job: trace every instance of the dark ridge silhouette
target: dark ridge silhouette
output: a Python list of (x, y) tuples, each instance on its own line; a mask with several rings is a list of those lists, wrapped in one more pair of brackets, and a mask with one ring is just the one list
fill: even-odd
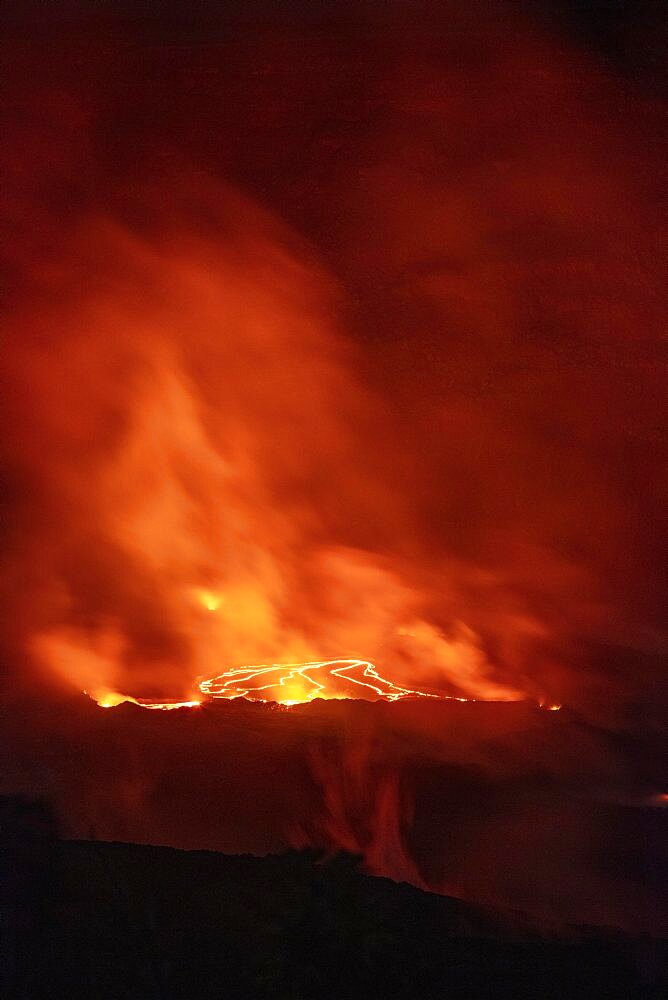
[(326, 858), (311, 850), (261, 858), (115, 843), (56, 840), (49, 808), (17, 797), (3, 800), (3, 925), (10, 930), (3, 958), (4, 996), (11, 1000), (170, 998), (262, 998), (421, 997), (586, 1000), (638, 997), (647, 1000), (665, 995), (668, 943), (585, 926), (548, 931), (533, 928), (517, 914), (502, 914), (358, 872), (356, 857), (341, 854)]
[(0, 794), (48, 795), (64, 838), (167, 845), (179, 849), (262, 856), (304, 846), (364, 853), (368, 871), (478, 903), (531, 913), (535, 920), (615, 926), (630, 933), (667, 934), (668, 902), (661, 888), (668, 877), (668, 810), (662, 808), (664, 741), (659, 735), (593, 729), (566, 708), (553, 714), (526, 703), (493, 704), (321, 702), (286, 710), (239, 701), (215, 703), (194, 711), (151, 712), (130, 704), (104, 710), (82, 695), (58, 705), (36, 701), (7, 713)]

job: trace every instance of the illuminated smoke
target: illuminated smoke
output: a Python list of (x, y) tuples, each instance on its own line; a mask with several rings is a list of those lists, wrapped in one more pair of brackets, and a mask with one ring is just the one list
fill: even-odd
[(398, 881), (406, 881), (423, 888), (427, 886), (407, 847), (407, 836), (412, 820), (412, 809), (409, 797), (402, 791), (398, 774), (382, 757), (368, 738), (362, 738), (347, 746), (314, 749), (311, 754), (311, 768), (313, 779), (322, 792), (322, 806), (320, 812), (308, 823), (292, 831), (291, 841), (297, 847), (307, 846), (333, 853), (340, 851), (362, 858), (366, 870), (372, 874), (388, 876)]
[[(51, 64), (18, 50), (11, 63), (16, 97), (7, 213), (18, 235), (7, 254), (14, 283), (4, 357), (4, 463), (10, 503), (2, 587), (6, 655), (14, 680), (31, 690), (57, 680), (74, 689), (121, 691), (139, 700), (195, 700), (198, 680), (247, 664), (364, 659), (397, 685), (466, 698), (531, 698), (603, 715), (658, 705), (661, 591), (654, 557), (660, 506), (655, 476), (661, 428), (657, 343), (662, 320), (654, 154), (635, 121), (653, 110), (627, 99), (579, 56), (498, 18), (480, 26), (454, 6), (430, 29), (407, 26), (397, 8), (383, 27), (371, 16), (344, 20), (327, 42), (317, 31), (262, 31), (225, 51), (153, 53), (161, 90), (131, 48), (120, 45), (69, 64), (66, 50)], [(132, 129), (127, 89), (148, 81), (141, 129)]]

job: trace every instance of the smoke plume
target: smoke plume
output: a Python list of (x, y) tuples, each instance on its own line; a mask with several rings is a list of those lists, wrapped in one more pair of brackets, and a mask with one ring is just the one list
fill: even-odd
[(342, 9), (325, 33), (316, 22), (223, 22), (191, 46), (174, 43), (167, 26), (141, 39), (119, 20), (96, 41), (89, 21), (48, 38), (7, 41), (10, 138), (5, 156), (9, 302), (3, 358), (3, 467), (8, 510), (2, 583), (9, 689), (107, 689), (143, 697), (188, 697), (200, 678), (237, 664), (358, 656), (375, 661), (397, 680), (455, 696), (564, 702), (593, 718), (625, 722), (660, 705), (661, 591), (657, 554), (661, 428), (659, 341), (664, 319), (654, 104), (603, 73), (584, 53), (501, 16), (426, 7), (421, 24), (395, 4), (381, 24), (371, 8)]

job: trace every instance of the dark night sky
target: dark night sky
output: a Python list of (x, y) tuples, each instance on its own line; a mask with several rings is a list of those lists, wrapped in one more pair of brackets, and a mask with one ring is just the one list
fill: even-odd
[[(131, 3), (100, 0), (84, 4), (71, 0), (52, 5), (21, 0), (8, 0), (3, 9), (3, 20), (9, 32), (28, 36), (47, 31), (69, 31), (75, 25), (101, 26), (124, 22), (156, 35), (179, 33), (184, 38), (215, 31), (217, 26), (229, 21), (252, 22), (261, 19), (285, 23), (326, 21), (341, 11), (345, 4), (329, 2), (296, 2), (278, 3), (273, 0), (251, 0), (222, 3), (206, 0), (186, 4), (137, 0)], [(528, 19), (553, 25), (569, 36), (598, 52), (619, 69), (646, 80), (650, 86), (656, 85), (665, 72), (666, 17), (664, 4), (659, 0), (525, 0), (507, 6), (524, 12)], [(479, 2), (476, 6), (483, 10), (489, 5)], [(435, 5), (422, 4), (427, 10)]]

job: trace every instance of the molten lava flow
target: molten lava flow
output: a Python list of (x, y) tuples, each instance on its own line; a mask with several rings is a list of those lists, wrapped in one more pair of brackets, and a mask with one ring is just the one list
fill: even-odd
[[(486, 700), (428, 692), (399, 685), (381, 676), (371, 662), (360, 659), (335, 659), (297, 663), (239, 666), (199, 682), (199, 691), (207, 698), (233, 700), (239, 698), (266, 703), (274, 702), (286, 706), (307, 703), (315, 699), (334, 700), (396, 701), (411, 698), (424, 698), (465, 703)], [(198, 707), (203, 703), (199, 700), (155, 700), (139, 698), (103, 689), (92, 691), (83, 691), (101, 707), (107, 708), (128, 702), (143, 708), (164, 710)], [(540, 702), (537, 707), (552, 712), (560, 711), (562, 705)], [(318, 671), (319, 680), (311, 675)]]
[[(298, 663), (237, 667), (199, 683), (202, 693), (215, 698), (232, 698), (242, 697), (258, 701), (274, 701), (288, 705), (306, 702), (318, 697), (328, 699), (357, 698), (392, 701), (410, 697), (439, 697), (433, 694), (400, 686), (382, 677), (371, 662), (359, 659), (337, 659)], [(316, 680), (312, 674), (317, 672), (320, 679)]]

